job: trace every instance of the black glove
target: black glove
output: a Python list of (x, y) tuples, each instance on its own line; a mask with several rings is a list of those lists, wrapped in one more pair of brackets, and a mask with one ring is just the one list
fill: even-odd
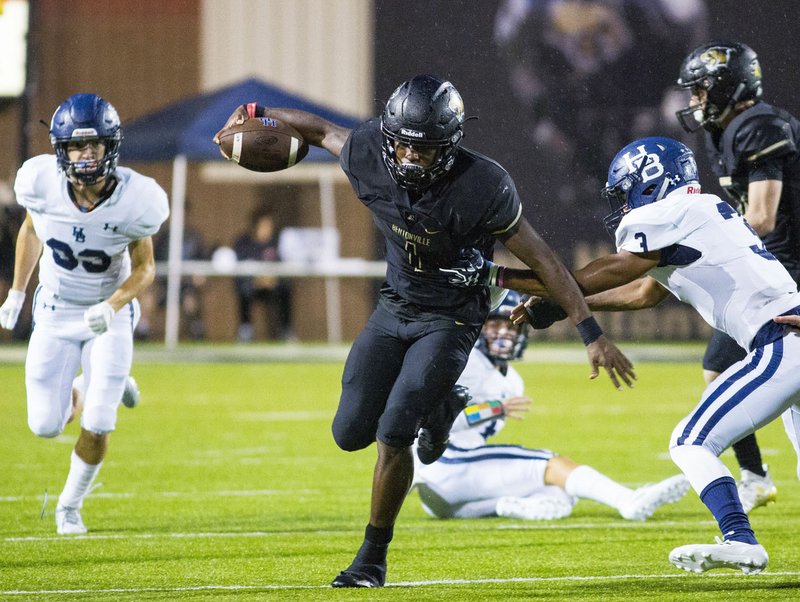
[(480, 286), (491, 284), (490, 280), (492, 273), (496, 273), (497, 269), (496, 265), (489, 261), (484, 259), (480, 252), (476, 248), (461, 249), (460, 257), (451, 268), (440, 268), (440, 271), (447, 274), (449, 283), (457, 286), (464, 287)]
[(543, 298), (540, 302), (530, 306), (525, 306), (528, 323), (535, 329), (546, 329), (555, 322), (567, 318), (567, 314), (559, 305), (552, 301)]

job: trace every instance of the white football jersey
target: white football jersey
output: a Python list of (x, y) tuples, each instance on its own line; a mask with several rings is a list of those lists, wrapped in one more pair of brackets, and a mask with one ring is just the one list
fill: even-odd
[(118, 167), (115, 172), (118, 183), (112, 195), (100, 205), (90, 212), (83, 212), (72, 202), (67, 189), (67, 177), (59, 170), (55, 155), (41, 155), (27, 160), (18, 171), (14, 187), (18, 203), (26, 209), (31, 217), (37, 236), (45, 245), (39, 264), (39, 280), (42, 285), (69, 303), (91, 305), (107, 299), (131, 274), (131, 262), (127, 247), (133, 241), (154, 235), (169, 215), (167, 196), (163, 189), (152, 179), (127, 168)]
[(800, 299), (795, 283), (784, 267), (765, 249), (761, 240), (740, 215), (719, 197), (709, 194), (687, 194), (685, 188), (677, 190), (660, 201), (634, 209), (624, 216), (616, 232), (617, 249), (635, 253), (662, 250), (662, 257), (668, 257), (670, 265), (654, 268), (648, 273), (679, 299), (693, 306), (710, 325), (725, 332), (747, 350), (760, 328), (774, 317), (799, 305)]
[[(483, 353), (476, 348), (472, 348), (465, 370), (456, 383), (468, 387), (472, 399), (469, 404), (477, 404), (489, 401), (521, 396), (524, 394), (524, 383), (518, 372), (509, 363), (507, 372), (505, 376), (497, 369)], [(487, 444), (485, 440), (501, 431), (505, 423), (505, 418), (500, 418), (482, 423), (472, 427), (468, 425), (465, 413), (461, 411), (450, 431), (450, 444), (463, 449), (470, 449)]]

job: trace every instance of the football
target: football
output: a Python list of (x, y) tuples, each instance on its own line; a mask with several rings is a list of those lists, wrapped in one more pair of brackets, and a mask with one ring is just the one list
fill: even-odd
[(261, 117), (248, 119), (241, 124), (232, 126), (219, 135), (219, 146), (224, 157), (249, 170), (260, 172), (273, 172), (289, 168), (302, 160), (308, 152), (308, 145), (294, 128), (287, 124), (272, 118)]

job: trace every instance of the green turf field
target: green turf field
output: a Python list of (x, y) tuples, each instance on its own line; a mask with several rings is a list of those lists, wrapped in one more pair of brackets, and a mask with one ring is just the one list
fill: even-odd
[[(601, 504), (581, 500), (571, 518), (539, 523), (502, 519), (437, 521), (426, 516), (413, 492), (401, 514), (389, 556), (387, 588), (377, 591), (332, 590), (326, 586), (349, 563), (360, 543), (368, 514), (374, 447), (354, 454), (337, 450), (329, 432), (338, 397), (341, 363), (137, 363), (133, 372), (144, 394), (139, 409), (122, 408), (97, 490), (85, 501), (83, 517), (91, 532), (85, 537), (57, 537), (52, 516), (78, 429), (74, 423), (56, 440), (33, 437), (26, 426), (23, 366), (0, 363), (0, 411), (4, 430), (0, 442), (0, 599), (5, 600), (364, 600), (779, 600), (800, 598), (800, 560), (794, 538), (800, 511), (800, 486), (795, 478), (795, 456), (779, 422), (758, 433), (763, 452), (779, 488), (779, 503), (753, 513), (753, 526), (772, 557), (768, 572), (750, 577), (724, 570), (695, 576), (675, 570), (666, 556), (678, 544), (712, 542), (718, 528), (692, 491), (680, 503), (662, 508), (646, 523), (625, 522)], [(703, 387), (698, 363), (638, 363), (639, 382), (633, 391), (616, 392), (605, 377), (591, 383), (585, 364), (518, 363), (536, 405), (526, 422), (511, 422), (498, 440), (554, 449), (634, 487), (678, 472), (665, 452), (674, 423), (691, 408)], [(40, 519), (45, 490), (50, 496)]]

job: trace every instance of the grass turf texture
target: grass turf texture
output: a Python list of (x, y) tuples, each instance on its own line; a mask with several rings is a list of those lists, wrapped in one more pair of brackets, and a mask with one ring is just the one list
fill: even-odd
[[(142, 405), (133, 411), (122, 408), (99, 481), (103, 483), (85, 502), (83, 515), (90, 532), (84, 537), (57, 537), (52, 514), (79, 427), (73, 423), (55, 440), (37, 440), (26, 427), (23, 366), (0, 364), (0, 406), (4, 427), (0, 445), (0, 599), (63, 600), (339, 600), (344, 598), (398, 600), (679, 600), (780, 600), (800, 597), (800, 564), (794, 538), (800, 507), (794, 455), (778, 421), (758, 433), (763, 452), (779, 488), (779, 503), (751, 515), (754, 529), (771, 556), (768, 572), (754, 577), (723, 570), (700, 575), (682, 573), (670, 565), (666, 555), (675, 545), (712, 542), (719, 530), (692, 490), (680, 503), (662, 508), (646, 523), (623, 522), (610, 508), (582, 499), (571, 517), (559, 521), (531, 522), (503, 519), (437, 521), (424, 514), (413, 492), (403, 508), (389, 555), (388, 588), (371, 592), (332, 590), (326, 586), (351, 560), (360, 543), (368, 514), (374, 447), (350, 455), (335, 448), (329, 428), (339, 395), (340, 363), (163, 364), (137, 363), (133, 369), (142, 391)], [(511, 421), (497, 441), (551, 448), (633, 487), (677, 473), (665, 450), (674, 424), (693, 406), (703, 388), (699, 364), (638, 363), (639, 382), (633, 391), (615, 392), (605, 376), (590, 383), (586, 364), (518, 363), (535, 405), (525, 422)], [(39, 517), (44, 491), (50, 493), (44, 519)], [(725, 452), (726, 464), (735, 467), (731, 453)]]

